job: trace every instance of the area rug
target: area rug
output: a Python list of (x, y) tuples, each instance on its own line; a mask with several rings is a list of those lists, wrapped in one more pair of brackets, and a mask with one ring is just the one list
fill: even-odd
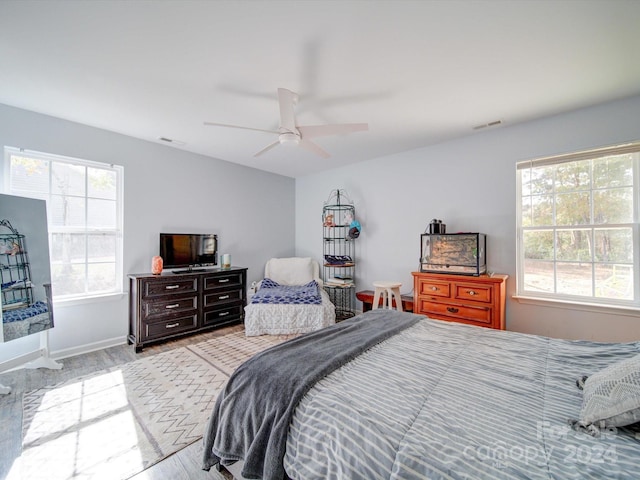
[(57, 385), (26, 393), (23, 399), (23, 451), (20, 461), (20, 479), (125, 479), (143, 470), (201, 438), (218, 394), (233, 370), (251, 356), (288, 338), (284, 336), (245, 337), (243, 330), (150, 356)]

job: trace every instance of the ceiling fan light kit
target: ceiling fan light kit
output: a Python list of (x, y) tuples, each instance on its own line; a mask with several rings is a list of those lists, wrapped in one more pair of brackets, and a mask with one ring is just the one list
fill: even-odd
[(368, 131), (368, 123), (337, 124), (302, 126), (297, 125), (294, 108), (299, 98), (298, 94), (287, 89), (278, 88), (278, 96), (280, 115), (280, 128), (276, 131), (210, 122), (204, 122), (205, 125), (242, 129), (277, 134), (278, 140), (268, 145), (254, 155), (256, 157), (261, 155), (279, 145), (297, 145), (323, 158), (327, 158), (331, 155), (309, 139), (323, 136), (342, 135), (362, 131)]

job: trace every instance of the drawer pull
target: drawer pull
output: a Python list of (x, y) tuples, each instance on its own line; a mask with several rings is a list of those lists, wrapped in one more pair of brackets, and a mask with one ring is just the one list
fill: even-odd
[(447, 307), (447, 311), (451, 313), (458, 313), (459, 309), (454, 307)]
[(466, 292), (471, 296), (477, 295), (477, 292), (473, 291), (474, 290), (470, 290)]
[(181, 324), (178, 322), (177, 323), (169, 324), (166, 325), (167, 330), (168, 329), (177, 327)]
[(230, 314), (230, 312), (228, 311), (224, 312), (219, 313), (219, 317), (225, 316)]
[(222, 283), (226, 283), (230, 281), (230, 279), (226, 278), (228, 279), (219, 279), (219, 281), (217, 282)]
[(167, 290), (171, 290), (180, 288), (179, 287), (179, 285), (169, 285), (164, 288)]
[(438, 289), (438, 287), (434, 286), (432, 286), (431, 289), (433, 291), (437, 291)]
[(167, 305), (166, 304), (165, 309), (171, 309), (178, 308), (180, 306), (179, 302), (178, 304)]
[(219, 298), (217, 299), (222, 300), (230, 298), (230, 295), (222, 295), (224, 296), (219, 296)]

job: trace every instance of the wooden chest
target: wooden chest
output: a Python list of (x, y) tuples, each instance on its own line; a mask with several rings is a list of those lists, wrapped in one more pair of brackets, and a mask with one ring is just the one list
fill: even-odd
[(508, 275), (492, 275), (468, 276), (418, 272), (412, 272), (414, 279), (414, 313), (422, 314), (434, 319), (445, 320), (498, 329), (505, 329), (505, 302), (506, 282)]

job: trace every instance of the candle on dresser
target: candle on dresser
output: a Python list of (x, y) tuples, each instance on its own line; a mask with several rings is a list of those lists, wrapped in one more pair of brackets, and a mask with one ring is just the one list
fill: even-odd
[(221, 265), (222, 263), (222, 268), (226, 269), (231, 267), (231, 255), (229, 254), (223, 254), (222, 256)]

